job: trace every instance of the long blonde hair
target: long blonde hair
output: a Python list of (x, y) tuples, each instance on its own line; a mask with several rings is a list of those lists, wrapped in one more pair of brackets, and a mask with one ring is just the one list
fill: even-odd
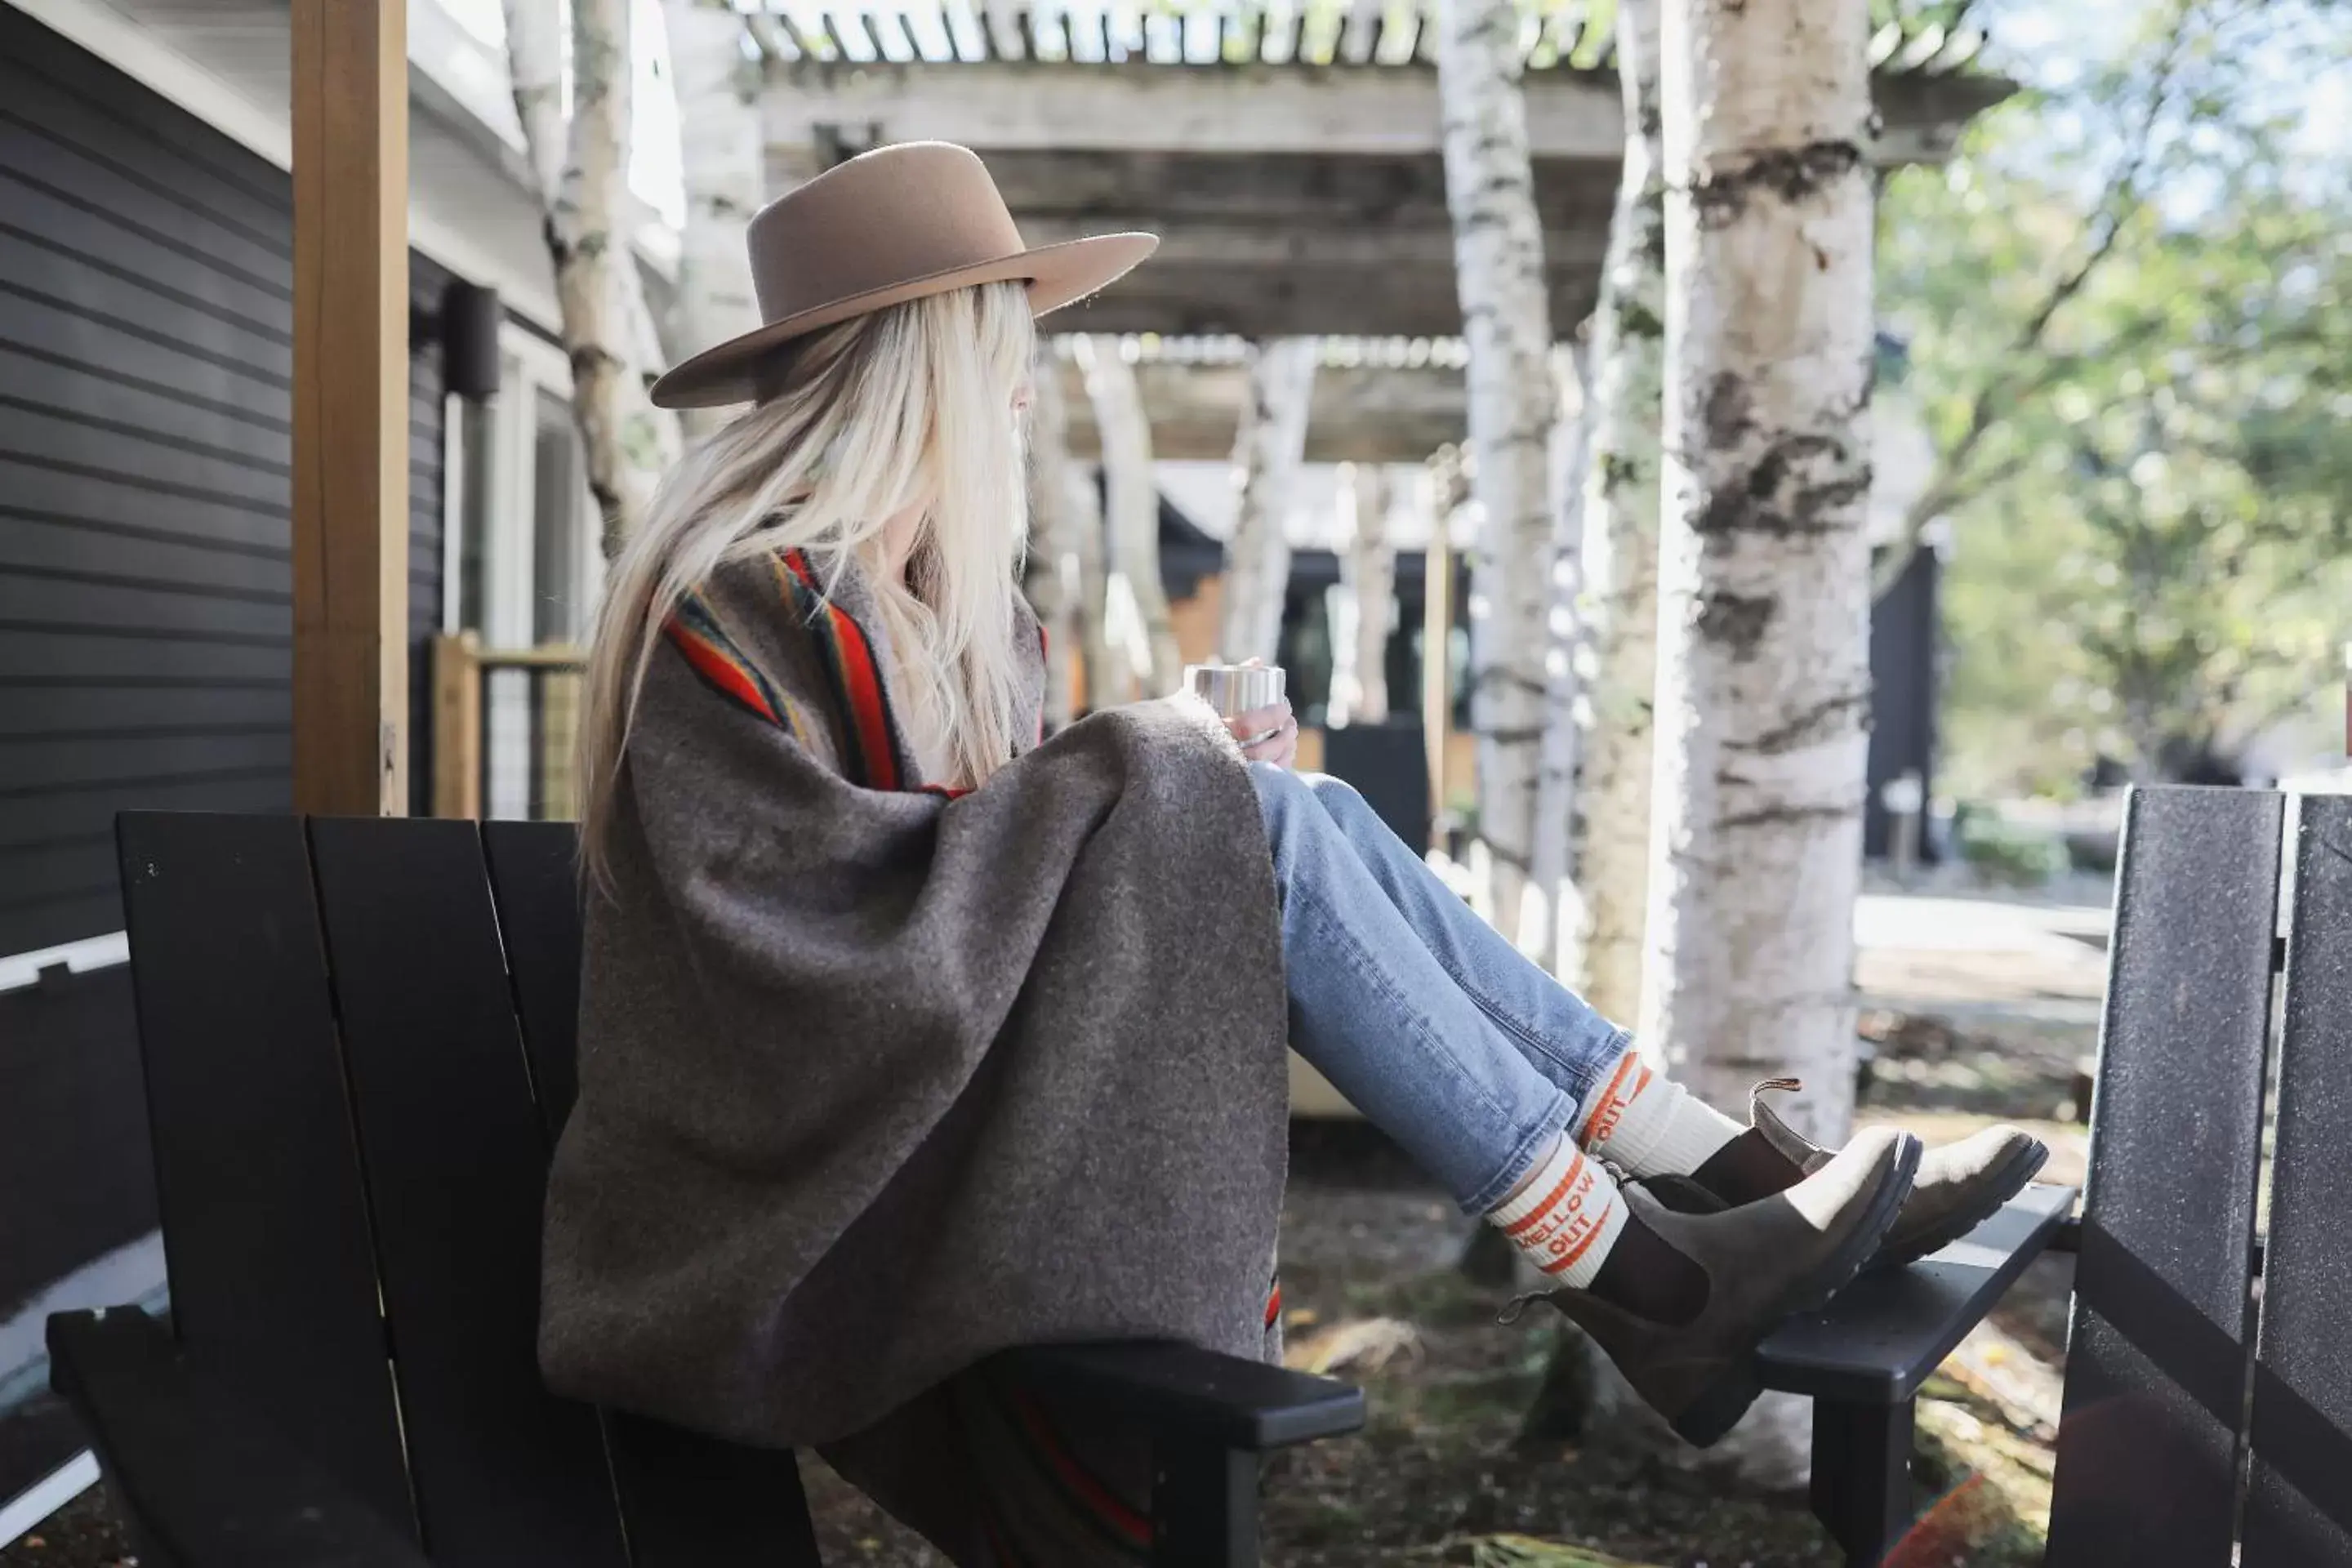
[[(601, 880), (618, 781), (646, 672), (670, 616), (728, 563), (798, 547), (829, 592), (853, 560), (870, 575), (908, 710), (898, 716), (919, 751), (947, 771), (944, 782), (976, 786), (1012, 755), (1022, 667), (1014, 647), (1014, 586), (1028, 528), (1015, 399), (1028, 374), (1035, 338), (1024, 285), (1003, 282), (942, 293), (858, 317), (792, 343), (767, 372), (761, 400), (691, 451), (665, 479), (640, 530), (614, 563), (591, 639), (577, 757), (584, 866)], [(885, 569), (885, 522), (912, 507), (922, 509), (902, 579)]]

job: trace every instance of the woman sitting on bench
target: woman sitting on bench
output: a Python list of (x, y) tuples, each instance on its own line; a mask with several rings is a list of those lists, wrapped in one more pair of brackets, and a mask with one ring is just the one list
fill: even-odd
[[(1122, 1485), (1108, 1438), (1076, 1461), (1044, 1412), (963, 1374), (997, 1349), (1080, 1339), (1162, 1338), (1265, 1355), (1277, 1337), (1272, 1282), (1286, 1137), (1286, 1046), (1294, 1046), (1474, 1214), (1500, 1227), (1646, 1399), (1693, 1443), (1717, 1440), (1756, 1397), (1753, 1347), (1782, 1317), (1822, 1301), (1865, 1266), (1923, 1256), (2000, 1207), (2040, 1165), (2041, 1145), (2008, 1129), (1926, 1156), (1908, 1134), (1868, 1131), (1833, 1155), (1801, 1140), (1759, 1101), (1745, 1129), (1665, 1079), (1628, 1038), (1480, 922), (1344, 784), (1290, 772), (1297, 729), (1286, 706), (1223, 723), (1189, 698), (1106, 710), (1041, 739), (1044, 647), (1015, 584), (1026, 515), (1018, 429), (1035, 350), (1032, 319), (1104, 288), (1151, 251), (1151, 237), (1120, 234), (1026, 251), (979, 160), (936, 142), (856, 157), (765, 208), (749, 230), (764, 326), (677, 366), (654, 388), (665, 406), (750, 405), (679, 464), (613, 574), (594, 636), (582, 744), (588, 911), (578, 1102), (556, 1156), (548, 1214), (542, 1363), (557, 1389), (749, 1442), (813, 1445), (958, 1559), (1075, 1560), (1048, 1504)], [(1042, 1453), (1035, 1496), (1010, 1472)]]

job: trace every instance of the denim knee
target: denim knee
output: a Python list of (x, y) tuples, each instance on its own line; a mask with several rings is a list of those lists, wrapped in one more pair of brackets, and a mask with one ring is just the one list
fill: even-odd
[(1299, 774), (1299, 781), (1309, 794), (1344, 831), (1351, 836), (1368, 826), (1384, 826), (1358, 789), (1346, 781), (1328, 773)]
[(1246, 764), (1260, 804), (1261, 816), (1277, 859), (1281, 858), (1283, 844), (1297, 829), (1303, 813), (1319, 810), (1301, 778), (1290, 770), (1272, 763), (1253, 761)]

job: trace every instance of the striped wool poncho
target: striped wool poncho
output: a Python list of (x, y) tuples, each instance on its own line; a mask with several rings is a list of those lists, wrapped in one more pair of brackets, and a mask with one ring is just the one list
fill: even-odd
[(846, 568), (832, 587), (797, 554), (730, 566), (677, 617), (653, 658), (623, 764), (605, 888), (589, 892), (577, 1105), (555, 1154), (546, 1219), (541, 1362), (555, 1390), (754, 1445), (821, 1447), (841, 1469), (960, 1562), (1131, 1560), (1139, 1521), (1133, 1445), (1071, 1425), (971, 1370), (1000, 1348), (1091, 1339), (1171, 1338), (1240, 1355), (1270, 1353), (1268, 1297), (1286, 1157), (1286, 1007), (1273, 872), (1255, 795), (1235, 745), (1204, 707), (1173, 699), (1097, 713), (1024, 751), (974, 792), (931, 789), (895, 720), (891, 663), (866, 580)]

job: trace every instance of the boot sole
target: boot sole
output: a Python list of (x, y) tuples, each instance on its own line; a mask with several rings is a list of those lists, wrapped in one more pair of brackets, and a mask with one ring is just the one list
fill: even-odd
[[(1770, 1310), (1758, 1342), (1788, 1318), (1820, 1309), (1862, 1272), (1908, 1197), (1924, 1149), (1918, 1138), (1906, 1134), (1892, 1175), (1881, 1184), (1864, 1220), (1816, 1269), (1792, 1282)], [(1742, 1418), (1763, 1391), (1752, 1347), (1668, 1424), (1683, 1440), (1702, 1448), (1714, 1446)]]
[(2047, 1163), (2048, 1148), (2037, 1142), (2026, 1148), (2002, 1167), (1982, 1200), (1965, 1210), (1957, 1211), (1936, 1227), (1895, 1248), (1885, 1249), (1866, 1265), (1864, 1272), (1880, 1272), (1906, 1267), (1962, 1238), (1996, 1214), (2028, 1185)]

